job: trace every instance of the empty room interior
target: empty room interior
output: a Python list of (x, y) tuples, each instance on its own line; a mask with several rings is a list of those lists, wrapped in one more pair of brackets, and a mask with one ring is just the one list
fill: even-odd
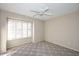
[(79, 56), (79, 3), (0, 3), (0, 56), (6, 56), (4, 55), (9, 56)]

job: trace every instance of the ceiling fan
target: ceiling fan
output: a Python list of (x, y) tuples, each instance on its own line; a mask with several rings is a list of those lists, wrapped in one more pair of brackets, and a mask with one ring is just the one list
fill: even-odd
[(40, 16), (44, 16), (44, 15), (48, 16), (52, 16), (52, 14), (47, 12), (49, 11), (49, 9), (47, 6), (47, 8), (41, 9), (38, 10), (40, 11), (36, 10), (38, 11), (34, 10), (30, 11), (35, 13), (34, 17), (35, 16), (38, 16), (36, 15)]

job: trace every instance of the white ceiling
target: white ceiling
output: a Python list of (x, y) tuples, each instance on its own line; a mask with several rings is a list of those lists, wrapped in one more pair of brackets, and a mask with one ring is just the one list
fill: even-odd
[(37, 17), (39, 16), (35, 17), (42, 20), (46, 20), (50, 18), (51, 17), (55, 17), (67, 14), (72, 12), (77, 11), (79, 10), (79, 4), (77, 3), (0, 3), (0, 9), (5, 10), (12, 12), (13, 12), (24, 15), (28, 16), (33, 17), (34, 13), (30, 11), (33, 10), (37, 10), (38, 12), (39, 9), (48, 7), (49, 9), (48, 13), (52, 13), (52, 16), (43, 16)]

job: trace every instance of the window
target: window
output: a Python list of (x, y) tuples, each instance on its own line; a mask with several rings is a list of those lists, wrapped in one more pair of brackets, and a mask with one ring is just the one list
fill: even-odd
[(9, 19), (8, 22), (8, 40), (18, 39), (23, 38), (30, 38), (32, 35), (32, 23), (30, 22), (23, 21), (19, 20), (15, 20)]

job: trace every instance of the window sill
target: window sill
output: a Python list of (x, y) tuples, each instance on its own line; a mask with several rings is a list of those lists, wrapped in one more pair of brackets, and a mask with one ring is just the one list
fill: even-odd
[(12, 39), (8, 39), (8, 41), (11, 40), (18, 40), (27, 39), (31, 39), (33, 37), (27, 37), (29, 38), (24, 38)]

